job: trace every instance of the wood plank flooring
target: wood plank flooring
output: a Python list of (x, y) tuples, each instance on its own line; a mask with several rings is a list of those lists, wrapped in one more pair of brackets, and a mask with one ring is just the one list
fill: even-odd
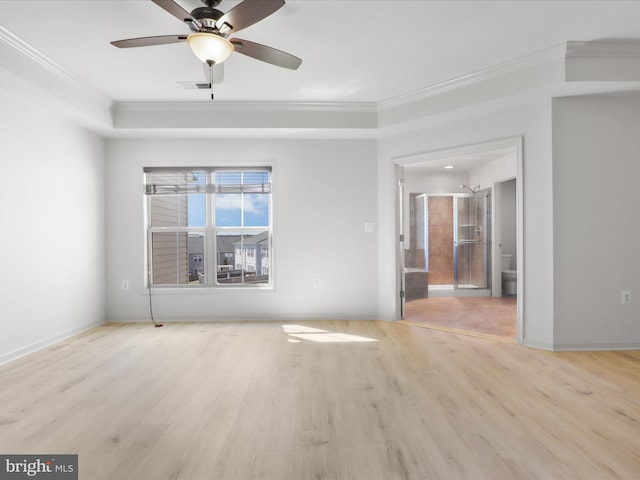
[(515, 342), (517, 331), (517, 302), (515, 297), (433, 297), (406, 302), (404, 319), (409, 322), (425, 326), (453, 331), (464, 331), (469, 334), (476, 334), (487, 336), (497, 337)]
[(170, 323), (159, 329), (146, 324), (114, 324), (102, 326), (0, 368), (0, 453), (78, 454), (81, 480), (168, 479), (272, 479), (276, 480), (364, 479), (640, 479), (640, 352), (549, 352), (401, 324), (375, 321), (317, 321), (286, 327), (279, 323)]

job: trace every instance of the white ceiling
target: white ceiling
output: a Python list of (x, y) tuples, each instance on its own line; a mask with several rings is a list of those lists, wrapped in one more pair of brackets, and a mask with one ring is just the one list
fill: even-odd
[[(216, 99), (224, 101), (381, 102), (572, 41), (586, 41), (610, 38), (640, 38), (640, 1), (451, 1), (403, 0), (288, 0), (284, 7), (262, 21), (234, 35), (286, 51), (304, 59), (297, 72), (275, 67), (235, 53), (225, 64), (225, 81), (215, 88)], [(137, 101), (209, 101), (208, 91), (183, 90), (176, 82), (204, 80), (202, 66), (185, 44), (179, 44), (131, 49), (116, 49), (109, 41), (132, 37), (188, 33), (188, 29), (175, 18), (148, 0), (81, 0), (64, 1), (0, 0), (0, 26), (112, 100), (120, 102)], [(200, 0), (177, 0), (188, 11), (201, 5)], [(223, 0), (218, 9), (227, 11), (239, 2)]]

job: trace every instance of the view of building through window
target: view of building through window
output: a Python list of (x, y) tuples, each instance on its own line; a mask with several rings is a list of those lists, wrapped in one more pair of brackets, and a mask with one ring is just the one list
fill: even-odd
[(147, 217), (150, 278), (153, 285), (177, 285), (210, 286), (271, 284), (270, 252), (271, 246), (271, 173), (269, 169), (193, 169), (189, 170), (160, 168), (155, 169), (145, 169), (145, 192), (148, 202), (148, 213)]

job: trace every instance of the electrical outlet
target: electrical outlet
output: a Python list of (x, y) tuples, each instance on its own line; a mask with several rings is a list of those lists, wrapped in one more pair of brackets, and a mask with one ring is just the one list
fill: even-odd
[(122, 290), (128, 290), (129, 288), (129, 281), (127, 280), (122, 280), (122, 285), (121, 283)]
[(374, 232), (374, 223), (368, 222), (367, 221), (364, 225), (364, 230), (366, 233), (370, 233)]
[(624, 304), (630, 304), (631, 302), (631, 292), (629, 291), (621, 291), (621, 303)]
[(320, 288), (320, 280), (318, 279), (314, 279), (313, 282), (313, 287), (317, 289), (318, 288)]

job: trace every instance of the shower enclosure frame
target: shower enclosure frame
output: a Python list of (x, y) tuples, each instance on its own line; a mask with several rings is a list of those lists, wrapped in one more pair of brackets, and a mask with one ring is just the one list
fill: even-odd
[[(421, 233), (425, 255), (425, 270), (429, 271), (429, 253), (428, 198), (433, 197), (452, 197), (453, 203), (453, 241), (452, 245), (453, 263), (453, 282), (450, 288), (441, 288), (446, 286), (429, 285), (429, 296), (491, 296), (490, 230), (488, 226), (489, 209), (488, 200), (490, 196), (490, 191), (484, 190), (474, 193), (425, 193), (417, 194), (413, 199), (417, 202), (421, 199), (424, 203), (422, 210), (424, 214), (423, 229)], [(461, 283), (460, 257), (465, 254), (460, 252), (466, 247), (472, 248), (478, 245), (482, 246), (482, 281), (480, 285), (474, 285), (470, 283)], [(480, 222), (476, 216), (475, 223), (460, 223), (459, 204), (460, 199), (479, 199), (483, 201), (482, 209), (483, 213)], [(481, 233), (481, 240), (477, 241), (469, 236), (461, 239), (460, 230), (467, 228), (474, 228), (474, 235)]]
[[(490, 294), (490, 275), (489, 252), (490, 244), (487, 237), (489, 231), (488, 224), (488, 194), (484, 192), (476, 192), (468, 194), (454, 194), (454, 290), (471, 290)], [(469, 280), (463, 288), (460, 283), (460, 252), (466, 247), (473, 248), (477, 246), (482, 246), (482, 279), (480, 285), (475, 285), (473, 280)], [(483, 201), (481, 218), (478, 218), (480, 208), (474, 201), (471, 207), (475, 212), (469, 215), (476, 218), (466, 220), (468, 223), (460, 224), (460, 212), (459, 205), (460, 199), (466, 199), (479, 200)], [(471, 279), (473, 266), (468, 267), (467, 272)], [(461, 238), (461, 231), (469, 232), (466, 238)], [(480, 239), (472, 238), (474, 235)]]

